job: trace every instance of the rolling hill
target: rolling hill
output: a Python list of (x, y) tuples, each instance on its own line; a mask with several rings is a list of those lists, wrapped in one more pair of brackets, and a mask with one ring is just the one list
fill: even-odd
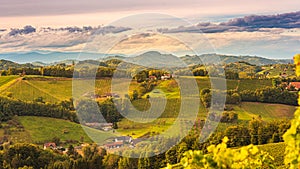
[(189, 56), (189, 55), (181, 57), (182, 60), (189, 65), (196, 64), (201, 64), (202, 62), (201, 60), (205, 58), (214, 57), (219, 57), (221, 63), (226, 63), (226, 64), (230, 63), (239, 62), (243, 61), (254, 65), (261, 65), (278, 64), (282, 64), (293, 63), (292, 59), (279, 59), (281, 60), (273, 59), (269, 59), (261, 57), (255, 56), (236, 56), (230, 55), (212, 54), (202, 54), (204, 55), (196, 56)]
[[(73, 61), (86, 60), (90, 59), (103, 61), (111, 59), (115, 59), (122, 60), (126, 62), (137, 64), (139, 63), (148, 66), (154, 65), (159, 67), (168, 66), (175, 66), (179, 67), (181, 66), (190, 65), (201, 64), (203, 59), (216, 58), (220, 58), (220, 62), (225, 64), (243, 61), (255, 65), (281, 64), (293, 63), (292, 59), (269, 59), (261, 57), (255, 56), (236, 56), (232, 55), (212, 54), (204, 54), (197, 56), (193, 55), (193, 56), (188, 55), (180, 57), (176, 56), (172, 54), (163, 54), (159, 52), (155, 51), (149, 51), (139, 55), (132, 57), (127, 57), (123, 55), (108, 54), (94, 53), (68, 52), (60, 52), (38, 51), (34, 51), (32, 52), (27, 52), (5, 53), (0, 53), (0, 58), (11, 61), (13, 62), (6, 64), (14, 64), (14, 62), (22, 64), (27, 63), (34, 63), (30, 66), (39, 66), (52, 65), (60, 63), (64, 63), (69, 64)], [(5, 63), (0, 63), (0, 69), (3, 64)], [(18, 65), (12, 65), (14, 67)], [(183, 65), (182, 60), (184, 63)]]

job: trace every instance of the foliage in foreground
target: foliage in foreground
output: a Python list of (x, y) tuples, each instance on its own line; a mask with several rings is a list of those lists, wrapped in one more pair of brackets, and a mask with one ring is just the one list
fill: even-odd
[[(285, 160), (285, 164), (290, 166), (290, 169), (295, 169), (300, 168), (300, 109), (298, 108), (295, 113), (295, 117), (291, 122), (291, 128), (285, 133), (284, 138), (285, 141), (287, 145), (285, 153), (286, 153)], [(294, 56), (294, 62), (296, 65), (296, 75), (299, 76), (300, 76), (300, 54), (298, 54)], [(300, 97), (298, 100), (299, 104), (300, 102)]]
[(167, 169), (181, 168), (192, 169), (198, 168), (213, 169), (217, 168), (222, 169), (232, 168), (233, 169), (237, 169), (244, 168), (242, 169), (255, 168), (274, 168), (273, 164), (272, 166), (273, 159), (268, 153), (261, 151), (254, 145), (250, 145), (243, 147), (239, 149), (231, 149), (227, 147), (228, 138), (226, 136), (220, 144), (216, 145), (212, 145), (208, 147), (208, 154), (204, 154), (200, 151), (192, 151), (192, 150), (185, 152), (184, 157), (182, 158), (180, 163), (173, 166), (168, 165)]

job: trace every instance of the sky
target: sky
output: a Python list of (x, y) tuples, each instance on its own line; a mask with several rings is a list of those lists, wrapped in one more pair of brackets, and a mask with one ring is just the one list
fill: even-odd
[[(299, 13), (292, 13), (299, 11), (300, 1), (296, 0), (275, 1), (271, 0), (258, 1), (222, 0), (187, 0), (183, 1), (157, 0), (148, 1), (134, 0), (67, 0), (63, 1), (57, 0), (1, 0), (0, 11), (0, 53), (27, 51), (49, 51), (76, 52), (85, 51), (102, 52), (121, 53), (129, 55), (149, 50), (158, 50), (179, 55), (195, 53), (199, 54), (208, 53), (213, 53), (260, 56), (268, 58), (291, 58), (293, 54), (300, 53), (300, 17), (294, 18)], [(276, 24), (276, 15), (288, 13), (287, 18), (292, 20), (287, 24), (283, 22), (273, 27), (269, 24)], [(243, 16), (252, 15), (270, 16), (268, 21), (257, 17), (249, 17), (251, 21)], [(239, 20), (229, 20), (239, 18), (257, 27), (246, 26)], [(91, 26), (93, 29), (84, 29), (83, 26)], [(80, 27), (80, 31), (68, 28)], [(95, 36), (95, 32), (101, 31), (101, 35)], [(287, 16), (283, 15), (279, 20), (284, 20)], [(158, 13), (158, 15), (147, 14), (143, 13)], [(146, 37), (143, 33), (150, 33)], [(139, 37), (134, 35), (142, 33)], [(116, 27), (105, 27), (111, 25)]]
[(122, 17), (139, 13), (150, 12), (154, 12), (163, 13), (198, 21), (196, 18), (205, 18), (213, 16), (224, 17), (229, 15), (254, 14), (262, 14), (281, 13), (299, 10), (300, 1), (296, 0), (277, 1), (271, 0), (258, 1), (222, 0), (187, 0), (183, 1), (173, 0), (153, 0), (149, 1), (133, 0), (88, 0), (67, 0), (63, 1), (59, 0), (25, 0), (1, 0), (0, 11), (0, 28), (22, 27), (28, 24), (34, 25), (39, 27), (46, 26), (58, 27), (63, 26), (99, 25), (104, 24), (108, 24), (114, 20)]

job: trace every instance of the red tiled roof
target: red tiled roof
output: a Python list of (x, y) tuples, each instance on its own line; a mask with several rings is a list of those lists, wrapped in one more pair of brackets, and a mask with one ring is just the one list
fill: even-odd
[(290, 82), (290, 85), (296, 87), (294, 88), (300, 89), (300, 82)]
[(123, 145), (123, 142), (112, 142), (114, 143), (110, 143), (103, 145), (107, 147), (114, 146), (118, 146)]
[(54, 143), (49, 142), (51, 143), (45, 143), (44, 146), (47, 147), (52, 147), (50, 146), (55, 147), (56, 147), (56, 144)]

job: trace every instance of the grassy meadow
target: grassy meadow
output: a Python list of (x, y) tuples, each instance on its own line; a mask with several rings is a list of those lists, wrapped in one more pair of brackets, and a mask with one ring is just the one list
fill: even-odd
[[(91, 128), (83, 126), (79, 124), (75, 123), (65, 120), (52, 118), (31, 116), (24, 116), (20, 117), (15, 117), (14, 119), (20, 122), (24, 129), (19, 129), (15, 127), (10, 127), (10, 139), (14, 142), (20, 142), (42, 144), (45, 142), (51, 141), (55, 137), (59, 138), (62, 142), (66, 142), (66, 144), (71, 144), (73, 140), (80, 142), (82, 141), (87, 143), (91, 143), (93, 142), (90, 137), (86, 133), (86, 132), (92, 135), (97, 135), (97, 141), (100, 143), (110, 138), (116, 136), (111, 132), (105, 132)], [(4, 129), (0, 129), (0, 134), (4, 133)], [(5, 122), (3, 125), (7, 125)]]

